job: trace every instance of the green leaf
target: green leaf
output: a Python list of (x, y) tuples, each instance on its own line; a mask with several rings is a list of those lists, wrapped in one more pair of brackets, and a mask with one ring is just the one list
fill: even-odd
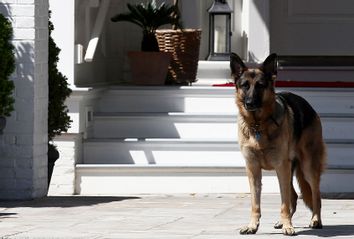
[[(144, 3), (136, 4), (127, 4), (128, 12), (115, 15), (110, 19), (114, 22), (119, 22), (123, 21), (130, 22), (142, 28), (143, 33), (144, 37), (147, 33), (154, 34), (157, 29), (164, 25), (170, 24), (173, 26), (181, 26), (179, 19), (180, 14), (177, 6), (170, 6), (164, 3), (164, 2), (159, 5), (158, 6), (155, 0), (151, 0), (145, 4)], [(150, 47), (143, 47), (146, 49), (150, 49)]]
[(0, 116), (10, 116), (12, 111), (14, 110), (14, 98), (13, 96), (14, 84), (12, 80), (10, 80), (10, 75), (14, 72), (15, 68), (15, 63), (14, 48), (11, 42), (12, 36), (12, 26), (10, 22), (4, 16), (0, 14)]
[(51, 36), (51, 32), (55, 28), (49, 20), (49, 27), (50, 31), (48, 48), (49, 46), (48, 73), (48, 86), (49, 90), (48, 103), (48, 140), (51, 141), (55, 136), (59, 135), (63, 132), (67, 132), (70, 126), (71, 121), (68, 113), (68, 109), (65, 103), (66, 98), (71, 94), (71, 90), (68, 84), (67, 79), (57, 68), (57, 64), (59, 57), (60, 49), (59, 49)]

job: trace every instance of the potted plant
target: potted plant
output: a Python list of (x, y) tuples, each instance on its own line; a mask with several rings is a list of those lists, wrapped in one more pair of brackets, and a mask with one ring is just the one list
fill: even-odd
[(71, 121), (69, 116), (67, 107), (65, 103), (66, 98), (70, 95), (72, 91), (68, 86), (67, 79), (62, 73), (58, 71), (57, 67), (57, 63), (59, 59), (58, 54), (59, 56), (60, 49), (59, 49), (51, 36), (51, 34), (54, 29), (54, 26), (50, 20), (48, 24), (49, 30), (49, 39), (48, 46), (49, 50), (48, 59), (48, 99), (49, 97), (48, 104), (48, 187), (49, 185), (55, 162), (59, 157), (59, 153), (53, 143), (53, 138), (59, 135), (63, 132), (67, 132), (70, 126)]
[(0, 134), (2, 134), (4, 129), (6, 125), (6, 117), (10, 116), (12, 111), (15, 110), (13, 106), (14, 102), (13, 94), (14, 86), (13, 81), (9, 80), (10, 75), (12, 74), (15, 68), (15, 59), (13, 50), (14, 48), (11, 43), (12, 33), (12, 27), (10, 22), (0, 13)]
[[(160, 51), (170, 52), (172, 55), (172, 59), (169, 68), (169, 75), (168, 83), (173, 84), (179, 84), (186, 85), (196, 81), (197, 70), (198, 66), (199, 58), (199, 53), (201, 37), (201, 29), (180, 29), (177, 25), (172, 25), (172, 29), (167, 29), (157, 30), (156, 34)], [(179, 0), (174, 0), (174, 7), (175, 11), (172, 16), (178, 21), (180, 18), (179, 4)]]
[(152, 0), (146, 3), (132, 4), (127, 3), (128, 12), (115, 15), (110, 19), (114, 22), (120, 22), (124, 21), (133, 23), (141, 28), (143, 36), (141, 44), (141, 52), (128, 52), (128, 57), (129, 57), (133, 83), (136, 84), (155, 85), (164, 84), (166, 77), (169, 63), (171, 58), (171, 54), (164, 52), (160, 52), (155, 33), (158, 28), (166, 24), (170, 24), (180, 26), (179, 21), (172, 15), (176, 10), (174, 5), (170, 6), (163, 3), (158, 6), (155, 0)]

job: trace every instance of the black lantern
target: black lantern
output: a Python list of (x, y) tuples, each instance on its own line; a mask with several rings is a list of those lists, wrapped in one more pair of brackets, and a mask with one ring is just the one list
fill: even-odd
[(231, 49), (231, 15), (233, 11), (231, 9), (226, 1), (227, 0), (214, 0), (214, 2), (208, 10), (209, 14), (209, 51), (208, 60), (214, 60), (218, 61), (225, 60), (229, 60)]

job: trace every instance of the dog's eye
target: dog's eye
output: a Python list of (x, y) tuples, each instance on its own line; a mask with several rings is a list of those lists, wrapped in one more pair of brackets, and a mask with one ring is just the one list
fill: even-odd
[(265, 88), (267, 85), (267, 83), (262, 81), (258, 81), (256, 84), (256, 88)]
[(249, 82), (247, 81), (243, 81), (245, 82), (242, 82), (240, 86), (242, 87), (240, 88), (247, 89), (249, 88)]

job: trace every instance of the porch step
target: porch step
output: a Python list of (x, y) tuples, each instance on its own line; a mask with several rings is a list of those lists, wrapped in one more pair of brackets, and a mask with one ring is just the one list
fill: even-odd
[(236, 114), (215, 114), (217, 113), (209, 114), (185, 113), (132, 113), (94, 114), (94, 129), (93, 138), (115, 138), (118, 136), (121, 138), (166, 138), (187, 139), (196, 138), (203, 139), (207, 138), (220, 139), (237, 139), (237, 133)]
[[(112, 87), (107, 88), (102, 94), (102, 96), (98, 103), (96, 112), (101, 112), (105, 113), (112, 112), (116, 113), (120, 112), (157, 113), (175, 112), (194, 113), (237, 113), (234, 95), (236, 90), (232, 87), (192, 86), (173, 87), (175, 86), (158, 86), (154, 87), (134, 86), (123, 86)], [(298, 88), (294, 89), (284, 88), (277, 88), (277, 91), (290, 91), (303, 97), (308, 100), (318, 113), (328, 113), (339, 114), (343, 113), (354, 114), (354, 89), (336, 88)]]
[(236, 141), (234, 140), (219, 140), (193, 139), (189, 140), (173, 139), (107, 139), (105, 140), (87, 140), (84, 144), (84, 149), (83, 156), (85, 164), (122, 164), (143, 165), (198, 166), (205, 166), (230, 165), (244, 167), (244, 162)]
[[(244, 168), (232, 166), (200, 166), (196, 167), (172, 166), (154, 166), (108, 165), (98, 165), (78, 164), (76, 167), (76, 193), (80, 195), (111, 195), (158, 194), (172, 194), (219, 193), (249, 193), (248, 180)], [(352, 185), (347, 183), (338, 184), (338, 180), (345, 182), (350, 182), (354, 180), (354, 168), (346, 169), (340, 169), (330, 168), (322, 175), (321, 188), (321, 193), (339, 193), (352, 192)], [(263, 171), (262, 188), (262, 193), (279, 193), (279, 188), (278, 181), (274, 172), (270, 171)], [(295, 187), (295, 191), (299, 190), (294, 179)]]
[[(353, 72), (354, 74), (353, 64), (351, 59), (342, 60), (328, 57), (320, 59), (319, 57), (304, 57), (300, 56), (296, 60), (292, 55), (290, 58), (286, 56), (279, 56), (277, 79), (284, 81), (332, 82), (335, 80), (343, 82), (351, 82), (353, 79)], [(208, 85), (224, 83), (227, 81), (231, 81), (230, 62), (228, 61), (199, 61), (197, 76), (198, 81), (193, 84), (200, 85)], [(248, 63), (248, 65), (258, 66), (255, 63)]]
[[(236, 167), (231, 165), (219, 166), (152, 166), (108, 165), (89, 165), (85, 164), (76, 166), (76, 185), (77, 193), (81, 195), (118, 195), (141, 194), (164, 194), (209, 193), (244, 193), (249, 192), (248, 185), (248, 180), (243, 167)], [(277, 180), (273, 172), (265, 172), (263, 179), (263, 192), (272, 192), (276, 191), (274, 185), (277, 185)]]
[(348, 140), (328, 140), (326, 141), (327, 151), (327, 168), (334, 169), (354, 169), (354, 163), (353, 159), (354, 151), (354, 139)]
[[(85, 142), (87, 150), (84, 159), (90, 159), (89, 157), (96, 157), (96, 163), (88, 162), (76, 165), (76, 193), (80, 195), (119, 195), (142, 194), (215, 193), (249, 193), (248, 180), (245, 171), (245, 162), (235, 141), (217, 141), (193, 142), (186, 140), (160, 140), (155, 139), (143, 141), (125, 141), (109, 140), (97, 142)], [(354, 141), (347, 141), (334, 140), (327, 142), (328, 152), (328, 162), (327, 169), (322, 176), (321, 189), (322, 193), (339, 193), (352, 192), (352, 185), (345, 183), (338, 184), (338, 181), (347, 182), (354, 180), (354, 163), (352, 159), (354, 152)], [(278, 181), (274, 172), (270, 171), (263, 171), (262, 192), (267, 193), (279, 193)], [(129, 157), (132, 161), (126, 161)], [(297, 185), (295, 190), (299, 191)]]
[[(237, 114), (233, 113), (228, 114), (214, 113), (210, 114), (184, 113), (173, 112), (169, 113), (125, 113), (94, 113), (93, 138), (117, 138), (118, 135), (121, 138), (170, 138), (191, 139), (195, 138), (204, 139), (210, 138), (217, 139), (237, 139)], [(324, 138), (327, 139), (354, 139), (354, 114), (321, 114)]]
[(199, 85), (205, 85), (222, 84), (232, 80), (231, 76), (230, 67), (230, 62), (228, 61), (199, 61), (198, 66), (197, 78), (198, 80), (197, 82), (192, 84)]
[[(83, 156), (85, 164), (113, 164), (136, 165), (179, 166), (222, 166), (226, 165), (236, 167), (245, 167), (244, 160), (236, 140), (199, 140), (195, 139), (191, 140), (163, 139), (104, 139), (99, 140), (85, 140), (84, 145)], [(328, 160), (327, 164), (329, 168), (354, 168), (354, 163), (353, 159), (354, 151), (354, 140), (326, 140), (327, 148)]]
[(156, 113), (161, 112), (165, 113), (167, 112), (204, 113), (235, 113), (236, 109), (234, 101), (234, 88), (218, 87), (178, 86), (155, 86), (151, 87), (137, 86), (122, 87), (109, 87), (104, 94), (98, 105), (98, 112), (151, 112)]
[[(90, 125), (92, 132), (83, 143), (83, 163), (76, 165), (76, 193), (83, 195), (114, 195), (152, 193), (249, 193), (248, 181), (245, 171), (245, 162), (237, 144), (237, 110), (234, 97), (235, 89), (226, 87), (185, 86), (181, 87), (152, 87), (128, 86), (126, 87), (110, 87), (102, 91), (102, 95), (94, 109), (93, 120)], [(294, 93), (302, 96), (310, 102), (319, 113), (322, 119), (324, 134), (328, 149), (328, 169), (322, 178), (322, 192), (347, 192), (351, 185), (335, 183), (336, 179), (347, 181), (354, 180), (354, 123), (354, 89), (304, 89), (298, 88), (290, 90)], [(265, 171), (263, 182), (263, 192), (278, 193), (278, 183), (274, 173)], [(289, 89), (277, 89), (280, 91)]]

